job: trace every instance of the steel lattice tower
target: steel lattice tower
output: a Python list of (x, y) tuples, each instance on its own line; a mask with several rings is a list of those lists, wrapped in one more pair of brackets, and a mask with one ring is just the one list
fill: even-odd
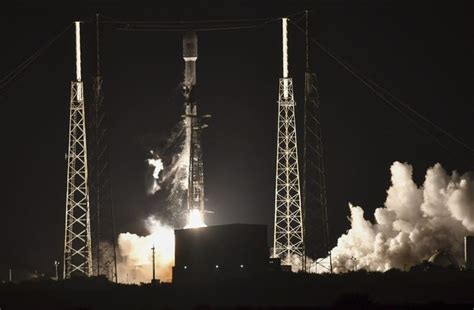
[(279, 80), (278, 125), (276, 169), (275, 202), (274, 235), (274, 241), (273, 256), (282, 258), (282, 263), (290, 265), (297, 265), (301, 268), (305, 254), (303, 231), (298, 155), (296, 125), (295, 104), (292, 79), (288, 77), (287, 28), (287, 19), (283, 18), (282, 22), (283, 30), (283, 77)]
[[(117, 282), (116, 244), (115, 233), (114, 213), (112, 195), (112, 189), (110, 177), (110, 165), (108, 160), (109, 152), (107, 141), (108, 135), (102, 87), (103, 81), (100, 71), (100, 53), (99, 30), (99, 14), (96, 14), (96, 74), (93, 85), (93, 104), (86, 107), (89, 108), (88, 115), (90, 120), (88, 123), (90, 127), (89, 152), (90, 157), (89, 168), (90, 201), (92, 217), (92, 232), (94, 235), (93, 242), (94, 272), (98, 275), (105, 275), (111, 280)], [(106, 242), (106, 246), (110, 245), (111, 251), (104, 250), (102, 242)]]
[(317, 78), (315, 73), (310, 72), (309, 53), (309, 25), (308, 12), (306, 12), (306, 61), (305, 84), (304, 126), (303, 139), (303, 180), (302, 185), (303, 191), (303, 211), (306, 255), (314, 259), (327, 256), (329, 249), (329, 232), (326, 193), (325, 170), (323, 156), (323, 146), (321, 129), (320, 108), (319, 97), (317, 85)]
[(76, 80), (71, 82), (71, 93), (69, 123), (69, 137), (67, 163), (67, 183), (65, 225), (64, 268), (63, 278), (69, 278), (74, 275), (90, 276), (92, 272), (91, 236), (90, 227), (89, 201), (88, 180), (88, 169), (86, 129), (83, 83), (81, 79), (81, 62), (80, 39), (80, 22), (75, 22), (76, 48)]

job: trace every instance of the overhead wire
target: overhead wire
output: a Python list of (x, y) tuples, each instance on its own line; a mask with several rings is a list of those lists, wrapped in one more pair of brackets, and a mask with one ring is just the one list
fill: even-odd
[[(117, 20), (111, 17), (100, 15), (109, 20), (102, 20), (101, 23), (123, 25), (115, 30), (124, 31), (162, 32), (181, 32), (191, 29), (195, 31), (221, 31), (230, 30), (253, 29), (257, 29), (275, 21), (281, 20), (281, 17), (273, 18), (240, 19), (201, 20), (189, 21), (178, 20), (174, 21), (138, 21), (140, 20), (129, 21)], [(299, 15), (304, 14), (304, 11), (288, 15), (288, 17), (298, 16)], [(298, 20), (301, 20), (301, 16)]]
[[(212, 31), (235, 30), (260, 28), (270, 23), (281, 19), (279, 18), (267, 18), (245, 19), (231, 19), (209, 20), (183, 21), (184, 20), (172, 21), (120, 21), (108, 16), (100, 14), (101, 18), (100, 24), (120, 24), (125, 25), (125, 28), (120, 28), (117, 30), (128, 31), (157, 31), (170, 32), (185, 31), (189, 29), (188, 25), (205, 24), (209, 25), (198, 27), (193, 27), (193, 30), (200, 31)], [(0, 90), (2, 90), (21, 73), (26, 69), (68, 30), (72, 24), (70, 24), (45, 45), (39, 49), (0, 80)], [(129, 27), (134, 24), (143, 27), (160, 27), (165, 29), (136, 29), (131, 28)], [(254, 22), (254, 24), (246, 25), (241, 25), (248, 22)], [(300, 12), (289, 15), (290, 16), (297, 16)], [(209, 26), (215, 24), (220, 22), (220, 26)], [(92, 19), (88, 20), (82, 22), (89, 23)], [(240, 25), (235, 25), (236, 23), (240, 23)]]
[[(320, 43), (312, 37), (309, 40), (319, 48), (337, 63), (356, 78), (387, 104), (415, 125), (419, 129), (429, 136), (441, 147), (452, 154), (451, 150), (426, 128), (421, 125), (415, 118), (407, 114), (400, 106), (403, 107), (428, 124), (442, 133), (452, 141), (463, 147), (474, 155), (474, 149), (461, 140), (430, 120), (395, 96), (376, 82), (362, 74), (335, 55)], [(290, 20), (291, 23), (300, 31), (305, 34), (306, 34), (305, 30), (295, 23)], [(398, 107), (396, 103), (400, 105)]]
[(371, 82), (384, 92), (390, 97), (404, 107), (424, 121), (432, 126), (437, 129), (452, 140), (460, 145), (464, 146), (465, 148), (469, 150), (474, 154), (474, 149), (450, 133), (440, 126), (433, 122), (413, 108), (394, 95), (384, 88), (382, 87), (374, 81)]
[(112, 24), (157, 24), (155, 25), (164, 24), (193, 24), (214, 23), (237, 22), (249, 22), (264, 21), (270, 19), (268, 18), (246, 19), (232, 19), (210, 20), (177, 20), (173, 21), (163, 20), (151, 20), (147, 21), (143, 20), (129, 20), (131, 21), (120, 20), (104, 15), (100, 15), (101, 17), (109, 19), (109, 21), (102, 20), (101, 23)]
[[(118, 28), (115, 30), (124, 31), (131, 31), (152, 32), (181, 32), (186, 31), (191, 28), (182, 28), (174, 29), (176, 28), (162, 29), (157, 29), (135, 28), (129, 28), (125, 27), (127, 28)], [(249, 26), (227, 27), (202, 28), (192, 28), (192, 30), (197, 31), (216, 31), (235, 30), (248, 29), (259, 28), (260, 25), (251, 25)]]
[[(123, 31), (142, 31), (165, 32), (175, 32), (188, 30), (190, 24), (213, 24), (220, 23), (225, 25), (209, 27), (198, 27), (192, 29), (198, 31), (218, 31), (248, 29), (260, 28), (270, 23), (281, 20), (280, 18), (236, 19), (206, 20), (186, 21), (181, 20), (177, 21), (120, 21), (104, 15), (99, 15), (107, 20), (102, 19), (100, 23), (119, 24), (127, 25), (126, 27), (116, 29)], [(413, 123), (416, 127), (424, 132), (437, 142), (441, 146), (445, 149), (449, 150), (441, 141), (393, 102), (394, 101), (437, 130), (454, 142), (468, 150), (474, 154), (474, 149), (461, 140), (430, 120), (377, 83), (364, 75), (332, 53), (325, 47), (312, 37), (309, 40), (356, 78), (387, 104)], [(0, 80), (0, 90), (4, 89), (7, 85), (30, 65), (67, 31), (72, 24), (70, 24), (50, 40), (50, 41), (21, 63), (13, 70)], [(287, 16), (288, 18), (301, 16), (293, 22), (290, 18), (290, 23), (294, 25), (298, 30), (306, 34), (304, 30), (297, 24), (305, 15), (307, 11), (302, 11)], [(160, 27), (163, 29), (151, 29), (129, 28), (132, 25), (138, 25), (141, 27)], [(229, 25), (229, 23), (239, 23), (241, 24), (249, 22), (260, 22), (255, 24), (236, 26)]]
[(16, 77), (27, 68), (35, 60), (41, 55), (55, 42), (70, 28), (72, 24), (70, 24), (55, 36), (46, 44), (17, 66), (17, 67), (5, 76), (0, 80), (0, 90), (2, 90)]
[[(189, 24), (200, 24), (223, 23), (232, 23), (255, 22), (264, 22), (268, 21), (281, 20), (282, 17), (274, 17), (246, 19), (219, 19), (197, 20), (176, 20), (172, 21), (168, 20), (150, 20), (146, 21), (142, 20), (130, 20), (132, 21), (119, 20), (112, 17), (100, 14), (102, 18), (100, 23), (115, 24), (137, 24), (160, 25), (173, 25), (180, 24), (184, 25)], [(300, 11), (286, 16), (284, 17), (291, 18), (297, 16), (302, 15), (303, 18), (306, 11)], [(104, 21), (103, 18), (108, 19), (108, 21)]]

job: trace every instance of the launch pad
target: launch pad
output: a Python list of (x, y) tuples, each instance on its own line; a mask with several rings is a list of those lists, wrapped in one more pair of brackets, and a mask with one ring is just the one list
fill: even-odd
[[(257, 273), (283, 262), (286, 266), (294, 265), (292, 270), (305, 270), (306, 244), (313, 242), (311, 237), (304, 237), (304, 216), (308, 215), (308, 223), (312, 212), (304, 212), (307, 206), (304, 193), (306, 182), (301, 189), (297, 136), (295, 100), (293, 90), (293, 81), (289, 74), (288, 41), (288, 18), (282, 18), (282, 36), (283, 74), (279, 81), (277, 146), (275, 172), (275, 205), (272, 255), (274, 264), (269, 264), (266, 226), (237, 224), (206, 228), (205, 214), (214, 212), (206, 209), (202, 132), (207, 127), (206, 120), (210, 115), (200, 115), (197, 92), (198, 31), (203, 29), (180, 29), (183, 34), (182, 56), (184, 61), (183, 79), (180, 83), (184, 112), (180, 124), (184, 138), (181, 145), (179, 167), (185, 176), (180, 184), (181, 196), (177, 205), (176, 214), (184, 214), (177, 209), (187, 206), (185, 230), (176, 230), (176, 265), (173, 270), (175, 281), (238, 276)], [(81, 146), (70, 145), (68, 157), (69, 161), (77, 159), (79, 164), (68, 162), (68, 175), (69, 181), (67, 191), (65, 244), (64, 251), (64, 278), (69, 278), (75, 270), (85, 277), (93, 274), (92, 257), (96, 258), (96, 274), (101, 275), (105, 266), (111, 278), (118, 282), (116, 254), (111, 257), (114, 263), (111, 270), (110, 264), (102, 262), (100, 246), (101, 232), (104, 228), (104, 214), (102, 206), (107, 204), (105, 187), (100, 185), (107, 184), (107, 172), (102, 175), (101, 165), (107, 166), (100, 150), (105, 149), (101, 142), (103, 130), (100, 126), (100, 110), (103, 98), (101, 88), (102, 80), (99, 69), (99, 18), (96, 14), (97, 70), (94, 92), (96, 108), (94, 122), (95, 151), (93, 181), (88, 174), (86, 128), (81, 75), (79, 22), (76, 23), (76, 80), (72, 83), (81, 87), (72, 92), (71, 110), (75, 99), (82, 105), (79, 117), (71, 114), (70, 121), (73, 126), (69, 129), (70, 143), (80, 142)], [(89, 184), (94, 181), (93, 201), (95, 237), (94, 254), (92, 250), (89, 198)], [(154, 179), (159, 180), (159, 172), (154, 171)], [(113, 223), (113, 212), (111, 212), (112, 223), (111, 232), (115, 230)], [(324, 202), (324, 190), (318, 196)], [(77, 216), (73, 210), (75, 205), (81, 205), (77, 209)], [(317, 160), (322, 162), (322, 152)], [(159, 157), (159, 161), (163, 170), (163, 163)], [(184, 192), (186, 192), (186, 203), (184, 203)], [(112, 245), (115, 254), (115, 240)], [(311, 217), (311, 226), (315, 220)], [(76, 254), (76, 260), (71, 259)]]

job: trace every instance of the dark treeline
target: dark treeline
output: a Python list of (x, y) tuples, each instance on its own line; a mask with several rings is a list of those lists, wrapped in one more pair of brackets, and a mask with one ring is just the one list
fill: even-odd
[(470, 309), (474, 304), (473, 286), (474, 280), (474, 271), (441, 270), (401, 272), (394, 270), (383, 273), (371, 273), (360, 271), (338, 275), (334, 274), (318, 275), (283, 273), (271, 273), (255, 277), (230, 281), (204, 281), (194, 285), (150, 284), (135, 285), (115, 284), (101, 278), (71, 279), (64, 281), (55, 281), (46, 278), (14, 284), (4, 283), (0, 285), (0, 309), (138, 309), (232, 307), (256, 307), (289, 306), (356, 309), (380, 309), (421, 308), (432, 309), (442, 307), (447, 309), (456, 305)]

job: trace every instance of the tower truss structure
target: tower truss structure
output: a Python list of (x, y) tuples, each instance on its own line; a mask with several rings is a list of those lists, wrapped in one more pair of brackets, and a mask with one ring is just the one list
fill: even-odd
[(305, 255), (301, 201), (299, 167), (297, 138), (296, 125), (295, 104), (292, 79), (288, 77), (287, 29), (287, 19), (283, 18), (282, 22), (283, 28), (283, 77), (279, 81), (278, 114), (278, 127), (277, 144), (275, 198), (274, 237), (273, 256), (281, 258), (284, 264), (302, 267)]
[(314, 259), (327, 256), (329, 249), (329, 230), (327, 208), (325, 169), (323, 157), (323, 147), (321, 127), (320, 107), (317, 78), (316, 74), (311, 72), (310, 68), (309, 49), (309, 20), (308, 11), (306, 11), (306, 62), (304, 104), (303, 160), (303, 180), (302, 184), (303, 190), (303, 211), (305, 244), (306, 256)]
[(90, 227), (89, 193), (88, 184), (88, 168), (86, 126), (83, 83), (81, 77), (80, 31), (80, 22), (75, 22), (76, 48), (76, 80), (71, 82), (71, 94), (69, 120), (69, 136), (67, 160), (67, 181), (66, 202), (65, 225), (64, 262), (64, 269), (63, 278), (69, 278), (72, 276), (90, 276), (92, 272), (91, 234)]
[(316, 75), (315, 73), (305, 72), (305, 99), (304, 132), (304, 152), (303, 156), (304, 160), (304, 204), (303, 204), (305, 240), (305, 247), (307, 256), (313, 258), (326, 257), (329, 249), (329, 233), (326, 192), (325, 169), (323, 159), (323, 149), (320, 118), (320, 109)]
[[(96, 275), (104, 275), (111, 280), (117, 282), (117, 264), (115, 231), (114, 214), (112, 194), (112, 187), (110, 177), (110, 166), (108, 158), (109, 152), (107, 140), (108, 136), (103, 90), (102, 89), (103, 79), (100, 72), (100, 53), (99, 30), (99, 16), (97, 13), (96, 18), (96, 74), (93, 84), (93, 104), (88, 106), (89, 126), (90, 133), (89, 146), (90, 162), (89, 160), (90, 174), (89, 182), (90, 188), (90, 199), (92, 219), (92, 225), (91, 229), (94, 236), (92, 241), (94, 262), (93, 270)], [(103, 250), (104, 243), (112, 249)]]

